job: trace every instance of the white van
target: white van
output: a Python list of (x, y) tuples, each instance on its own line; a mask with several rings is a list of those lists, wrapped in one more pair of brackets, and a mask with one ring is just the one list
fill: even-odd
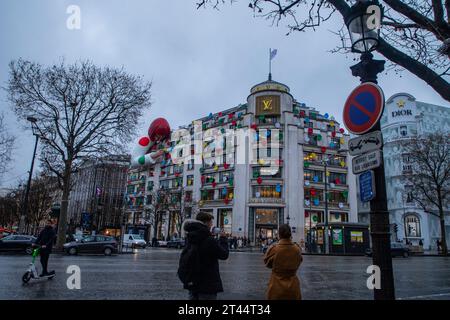
[(147, 245), (146, 241), (143, 239), (141, 235), (137, 234), (124, 234), (123, 245), (128, 246), (132, 246), (130, 247), (137, 248), (135, 247), (145, 248)]

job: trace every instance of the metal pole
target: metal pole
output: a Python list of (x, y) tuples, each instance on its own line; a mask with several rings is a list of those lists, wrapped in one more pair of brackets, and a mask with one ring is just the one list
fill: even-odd
[(19, 224), (19, 233), (23, 233), (25, 226), (25, 220), (27, 216), (28, 212), (28, 200), (31, 183), (33, 170), (34, 166), (34, 162), (36, 154), (39, 137), (36, 133), (35, 135), (36, 139), (35, 138), (35, 143), (32, 160), (31, 165), (31, 167), (29, 173), (28, 181), (26, 189), (25, 196), (23, 201), (22, 212)]
[(271, 70), (271, 48), (269, 48), (269, 81), (273, 80), (272, 79)]
[(324, 185), (325, 185), (325, 231), (325, 242), (324, 240), (325, 246), (325, 254), (329, 254), (329, 241), (328, 222), (328, 202), (327, 191), (328, 193), (327, 184), (327, 160), (324, 159), (325, 177)]
[[(381, 160), (381, 165), (374, 170), (376, 193), (376, 198), (370, 201), (371, 212), (370, 219), (373, 259), (373, 265), (379, 266), (381, 273), (381, 285), (380, 289), (374, 289), (374, 300), (395, 300), (395, 292), (391, 252), (389, 215), (387, 201), (384, 164)], [(361, 55), (361, 61), (357, 64), (351, 67), (352, 75), (359, 77), (362, 83), (369, 82), (377, 83), (377, 74), (384, 70), (384, 60), (374, 60), (372, 53), (365, 53)], [(369, 132), (381, 130), (381, 125), (379, 120), (377, 123)], [(380, 151), (383, 155), (383, 146)]]

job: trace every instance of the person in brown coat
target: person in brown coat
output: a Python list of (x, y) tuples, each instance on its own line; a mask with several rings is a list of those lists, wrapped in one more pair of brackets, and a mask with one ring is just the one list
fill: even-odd
[(292, 242), (291, 237), (291, 229), (289, 225), (284, 224), (279, 227), (278, 233), (279, 232), (280, 241), (269, 248), (264, 258), (264, 262), (267, 267), (272, 269), (272, 272), (267, 291), (267, 300), (301, 300), (300, 282), (296, 274), (299, 267), (302, 261), (301, 249), (298, 244)]

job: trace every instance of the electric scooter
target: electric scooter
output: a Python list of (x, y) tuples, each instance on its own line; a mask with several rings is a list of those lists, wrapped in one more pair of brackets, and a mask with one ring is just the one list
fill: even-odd
[(52, 271), (47, 275), (40, 277), (35, 262), (36, 257), (39, 256), (40, 251), (40, 247), (39, 246), (32, 250), (32, 261), (29, 266), (28, 270), (26, 271), (22, 277), (22, 280), (24, 284), (28, 283), (31, 280), (45, 279), (51, 280), (55, 276), (55, 272), (53, 271)]

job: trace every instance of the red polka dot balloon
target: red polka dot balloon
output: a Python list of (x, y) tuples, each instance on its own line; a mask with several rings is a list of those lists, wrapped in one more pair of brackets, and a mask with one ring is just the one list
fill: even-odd
[(162, 118), (156, 118), (151, 124), (148, 130), (148, 137), (149, 135), (151, 141), (159, 141), (163, 139), (168, 138), (170, 134), (170, 126), (166, 119)]

